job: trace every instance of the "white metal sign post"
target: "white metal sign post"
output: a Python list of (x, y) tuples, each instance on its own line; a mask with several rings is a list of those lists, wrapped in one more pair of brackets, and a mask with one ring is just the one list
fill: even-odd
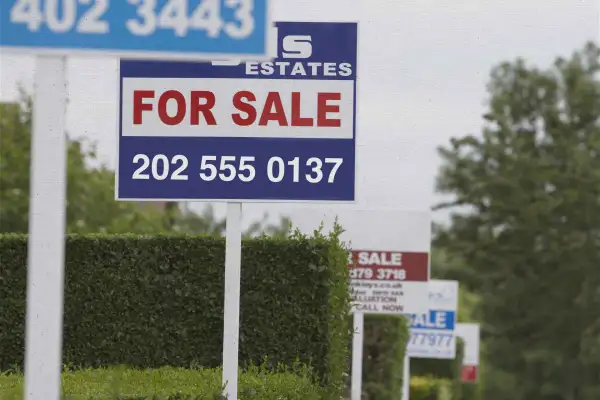
[(406, 353), (403, 362), (403, 370), (402, 393), (402, 400), (409, 400), (410, 396), (410, 357)]
[[(145, 1), (114, 1), (1, 0), (0, 5), (0, 51), (5, 52), (21, 52), (38, 55), (36, 62), (31, 164), (30, 204), (25, 371), (25, 397), (29, 400), (57, 400), (60, 396), (60, 375), (62, 368), (62, 316), (63, 312), (66, 152), (65, 119), (67, 91), (66, 86), (66, 56), (78, 54), (141, 58), (192, 60), (209, 60), (217, 58), (233, 58), (248, 60), (268, 60), (269, 0), (199, 1), (196, 9), (182, 9), (174, 0), (158, 0), (150, 10)], [(190, 17), (176, 23), (168, 16), (175, 11)], [(210, 11), (214, 17), (209, 25), (201, 16)], [(228, 255), (229, 263), (235, 264), (236, 256), (235, 250)], [(232, 13), (220, 13), (221, 8), (231, 9)]]
[[(429, 296), (427, 312), (418, 314), (406, 314), (410, 321), (410, 339), (407, 345), (405, 363), (409, 366), (411, 358), (455, 359), (456, 349), (456, 334), (455, 330), (458, 307), (459, 285), (458, 281), (429, 280)], [(410, 380), (410, 375), (405, 378)], [(408, 367), (404, 371), (409, 371)], [(403, 398), (407, 400), (408, 396)]]
[(355, 198), (355, 136), (357, 33), (357, 23), (335, 23), (277, 22), (274, 29), (277, 46), (276, 57), (271, 61), (242, 63), (235, 61), (203, 63), (122, 60), (120, 64), (120, 106), (116, 198), (126, 201), (227, 201), (223, 359), (224, 395), (231, 400), (237, 399), (241, 254), (241, 206), (243, 202), (353, 202)]
[(67, 95), (65, 75), (65, 57), (39, 56), (36, 61), (36, 69), (34, 81), (34, 104), (30, 178), (30, 206), (29, 217), (27, 309), (26, 320), (25, 397), (32, 400), (59, 399), (62, 350), (63, 323), (64, 239), (65, 226), (66, 160), (65, 112)]
[(360, 400), (362, 392), (362, 373), (365, 314), (402, 315), (408, 313), (425, 313), (428, 309), (429, 253), (431, 240), (430, 212), (423, 212), (363, 210), (340, 209), (335, 210), (299, 209), (289, 216), (301, 232), (311, 233), (322, 221), (325, 227), (331, 227), (337, 216), (344, 231), (340, 239), (350, 244), (351, 250), (348, 262), (352, 286), (354, 331), (352, 349), (351, 400)]

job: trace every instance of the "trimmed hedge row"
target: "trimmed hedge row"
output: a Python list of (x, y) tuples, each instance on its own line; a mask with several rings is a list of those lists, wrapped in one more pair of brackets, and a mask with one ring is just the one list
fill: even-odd
[(403, 373), (403, 365), (406, 346), (410, 335), (407, 320), (403, 316), (367, 315), (365, 319), (363, 378), (363, 390), (367, 400), (402, 400)]
[(426, 377), (416, 376), (418, 377), (412, 377), (410, 381), (410, 400), (457, 400), (462, 397), (456, 397), (452, 394), (452, 390), (451, 388), (452, 384), (450, 380), (442, 378)]
[[(97, 367), (121, 364), (141, 368), (201, 366), (211, 368), (221, 365), (222, 346), (224, 279), (224, 242), (223, 238), (178, 236), (95, 236), (68, 236), (66, 242), (66, 269), (63, 360), (67, 363), (81, 367)], [(317, 231), (311, 239), (298, 234), (286, 240), (264, 238), (245, 240), (242, 245), (242, 270), (240, 326), (240, 362), (259, 364), (266, 358), (274, 365), (279, 363), (290, 365), (299, 362), (312, 366), (320, 383), (340, 393), (348, 359), (348, 345), (351, 333), (347, 317), (350, 305), (347, 252), (338, 240), (339, 229), (326, 238)], [(7, 235), (0, 238), (0, 371), (23, 365), (27, 251), (27, 236)]]
[[(407, 342), (409, 338), (409, 331), (407, 320), (402, 316), (370, 314), (364, 316), (364, 327), (365, 331), (363, 349), (363, 373), (362, 382), (363, 400), (402, 400), (403, 361)], [(350, 396), (350, 379), (351, 371), (349, 367), (346, 391), (346, 398)]]
[[(63, 373), (62, 380), (63, 399), (76, 400), (107, 399), (126, 400), (221, 400), (221, 369), (203, 369), (193, 370), (165, 367), (153, 370), (135, 370), (118, 368), (104, 369), (89, 369)], [(324, 389), (313, 383), (309, 375), (298, 371), (279, 371), (274, 373), (256, 368), (251, 368), (239, 374), (239, 399), (272, 400), (286, 399), (293, 400), (321, 400)], [(20, 373), (11, 375), (0, 375), (0, 398), (4, 400), (22, 400), (24, 378)]]

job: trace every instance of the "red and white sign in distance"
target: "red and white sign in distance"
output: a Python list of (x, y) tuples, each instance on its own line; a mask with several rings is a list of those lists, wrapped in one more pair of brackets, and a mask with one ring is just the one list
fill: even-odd
[(208, 137), (242, 137), (352, 139), (353, 135), (353, 115), (354, 93), (353, 81), (332, 80), (250, 79), (154, 78), (123, 78), (122, 136)]
[(477, 365), (463, 365), (461, 369), (461, 382), (468, 383), (476, 383), (478, 380), (478, 369)]
[(467, 383), (477, 383), (478, 379), (478, 369), (480, 345), (480, 325), (477, 323), (457, 323), (455, 329), (457, 336), (463, 340), (464, 344), (463, 364), (461, 370), (461, 381)]
[(429, 277), (428, 264), (429, 254), (425, 252), (406, 252), (359, 250), (352, 250), (348, 260), (352, 288), (353, 304), (353, 311), (368, 313), (391, 314), (417, 313), (421, 311), (428, 300), (428, 281)]

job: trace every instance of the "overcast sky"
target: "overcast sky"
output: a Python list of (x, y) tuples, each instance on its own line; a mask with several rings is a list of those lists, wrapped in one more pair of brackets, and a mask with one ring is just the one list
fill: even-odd
[[(486, 97), (485, 86), (491, 67), (502, 61), (521, 57), (538, 66), (548, 66), (557, 55), (568, 55), (589, 40), (597, 40), (599, 33), (598, 0), (274, 0), (274, 19), (282, 21), (359, 21), (358, 154), (358, 208), (425, 209), (437, 200), (433, 194), (434, 174), (439, 165), (435, 147), (447, 143), (450, 137), (479, 131)], [(97, 142), (101, 160), (114, 168), (116, 162), (117, 60), (106, 58), (71, 58), (68, 64), (69, 99), (67, 125), (70, 134)], [(34, 57), (1, 54), (0, 100), (15, 100), (18, 81), (28, 88), (33, 87)], [(287, 211), (292, 205), (244, 205), (244, 220), (260, 217), (264, 211)], [(435, 220), (445, 215), (434, 215)]]

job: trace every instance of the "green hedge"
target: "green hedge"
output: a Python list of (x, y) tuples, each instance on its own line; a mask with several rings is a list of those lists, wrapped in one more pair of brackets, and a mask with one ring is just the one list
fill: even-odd
[(411, 374), (414, 376), (429, 376), (451, 382), (452, 399), (463, 399), (463, 385), (460, 380), (461, 374), (461, 369), (464, 351), (464, 343), (462, 339), (457, 338), (456, 343), (456, 358), (451, 360), (415, 358), (411, 359)]
[[(362, 386), (363, 392), (363, 400), (401, 400), (404, 356), (407, 342), (409, 338), (409, 329), (406, 319), (401, 316), (375, 315), (365, 315), (364, 325), (363, 368)], [(347, 383), (347, 396), (350, 391), (350, 379)], [(347, 370), (349, 376), (351, 371)]]
[(411, 377), (410, 384), (410, 400), (458, 400), (462, 397), (455, 397), (452, 393), (452, 384), (450, 380), (442, 378), (424, 377), (417, 376)]
[[(67, 363), (82, 367), (95, 367), (122, 364), (138, 368), (203, 366), (211, 368), (221, 365), (222, 351), (224, 265), (224, 240), (220, 238), (168, 236), (68, 236), (66, 243), (66, 274), (63, 360)], [(298, 360), (313, 367), (322, 384), (341, 392), (348, 358), (350, 331), (346, 317), (350, 303), (348, 282), (347, 253), (338, 240), (340, 227), (327, 238), (316, 232), (316, 238), (307, 238), (298, 234), (285, 240), (263, 238), (243, 241), (242, 249), (240, 363), (260, 363), (266, 356), (272, 364), (290, 365)], [(7, 235), (0, 238), (0, 371), (23, 363), (27, 248), (27, 236)]]
[[(63, 373), (62, 380), (63, 399), (78, 400), (98, 399), (131, 400), (201, 400), (221, 400), (221, 371), (217, 369), (208, 369), (190, 370), (165, 367), (153, 370), (133, 370), (117, 368), (105, 369), (92, 369)], [(319, 400), (323, 398), (323, 389), (312, 382), (309, 375), (301, 373), (284, 371), (273, 373), (257, 368), (253, 368), (240, 373), (238, 391), (240, 400), (252, 399), (259, 400)], [(22, 400), (24, 381), (22, 374), (0, 376), (0, 391), (2, 400)]]

